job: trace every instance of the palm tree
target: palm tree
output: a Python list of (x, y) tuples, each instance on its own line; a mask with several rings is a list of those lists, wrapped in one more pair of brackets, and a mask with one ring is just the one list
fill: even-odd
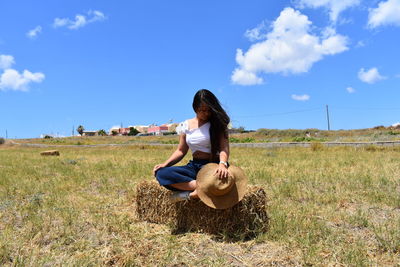
[(85, 130), (83, 126), (81, 125), (79, 125), (77, 129), (77, 132), (82, 136), (84, 130)]

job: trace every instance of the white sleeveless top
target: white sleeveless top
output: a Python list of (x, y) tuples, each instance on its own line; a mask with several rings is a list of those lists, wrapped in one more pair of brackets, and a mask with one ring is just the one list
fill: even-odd
[(197, 151), (201, 151), (207, 153), (211, 153), (211, 145), (209, 129), (210, 129), (210, 122), (208, 122), (197, 128), (189, 130), (189, 125), (188, 120), (185, 121), (181, 123), (180, 123), (178, 127), (176, 128), (176, 132), (179, 134), (186, 134), (186, 141), (193, 154)]

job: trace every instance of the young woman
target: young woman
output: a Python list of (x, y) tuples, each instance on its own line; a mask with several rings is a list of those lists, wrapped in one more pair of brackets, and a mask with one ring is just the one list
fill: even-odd
[[(177, 131), (180, 135), (179, 144), (177, 149), (164, 163), (156, 165), (153, 169), (153, 173), (158, 180), (159, 184), (171, 190), (175, 191), (172, 196), (172, 201), (178, 201), (193, 198), (198, 198), (196, 190), (196, 176), (201, 167), (206, 164), (212, 162), (220, 163), (216, 172), (220, 179), (227, 178), (228, 174), (229, 143), (228, 138), (228, 126), (230, 119), (222, 107), (219, 101), (213, 93), (205, 89), (201, 89), (195, 94), (192, 106), (197, 116), (185, 121), (178, 126)], [(191, 149), (193, 158), (186, 166), (173, 166), (185, 157), (189, 149)]]

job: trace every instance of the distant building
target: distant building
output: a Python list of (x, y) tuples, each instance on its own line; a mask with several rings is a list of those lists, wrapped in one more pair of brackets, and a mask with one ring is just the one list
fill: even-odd
[(98, 136), (98, 132), (96, 131), (83, 131), (82, 136)]
[(148, 127), (148, 131), (146, 132), (151, 133), (155, 135), (163, 135), (161, 134), (165, 133), (169, 131), (168, 129), (168, 126), (164, 125), (158, 126), (154, 125), (152, 125)]
[(400, 122), (399, 122), (392, 124), (391, 127), (396, 129), (400, 129)]
[(119, 134), (124, 135), (128, 135), (129, 131), (130, 133), (130, 128), (119, 128)]
[(177, 127), (179, 124), (177, 123), (168, 123), (170, 124), (166, 124), (164, 125), (168, 127), (168, 132), (175, 132)]
[(108, 131), (110, 132), (107, 134), (112, 135), (114, 134), (114, 132), (118, 134), (119, 132), (119, 127), (113, 127)]
[(130, 131), (130, 127), (127, 128), (113, 127), (109, 130), (109, 135), (128, 135), (128, 134)]
[(54, 134), (42, 134), (41, 133), (40, 138), (47, 138), (45, 137), (50, 138), (62, 138), (66, 137), (64, 135)]
[(130, 131), (130, 128), (134, 128), (141, 133), (147, 133), (157, 135), (162, 135), (163, 133), (172, 132), (176, 132), (176, 127), (180, 124), (174, 123), (170, 123), (168, 124), (164, 124), (160, 126), (154, 125), (148, 125), (150, 126), (144, 125), (140, 125), (130, 126), (126, 128), (122, 128), (117, 126), (113, 127), (109, 130), (109, 135), (128, 135)]
[(141, 125), (135, 125), (137, 126), (132, 126), (141, 133), (147, 133), (148, 131), (149, 126)]

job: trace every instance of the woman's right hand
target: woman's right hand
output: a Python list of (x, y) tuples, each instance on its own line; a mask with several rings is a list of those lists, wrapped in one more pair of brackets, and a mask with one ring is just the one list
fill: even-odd
[(153, 171), (153, 175), (156, 176), (157, 169), (158, 170), (162, 168), (166, 167), (166, 164), (162, 163), (164, 164), (159, 164), (154, 166)]

